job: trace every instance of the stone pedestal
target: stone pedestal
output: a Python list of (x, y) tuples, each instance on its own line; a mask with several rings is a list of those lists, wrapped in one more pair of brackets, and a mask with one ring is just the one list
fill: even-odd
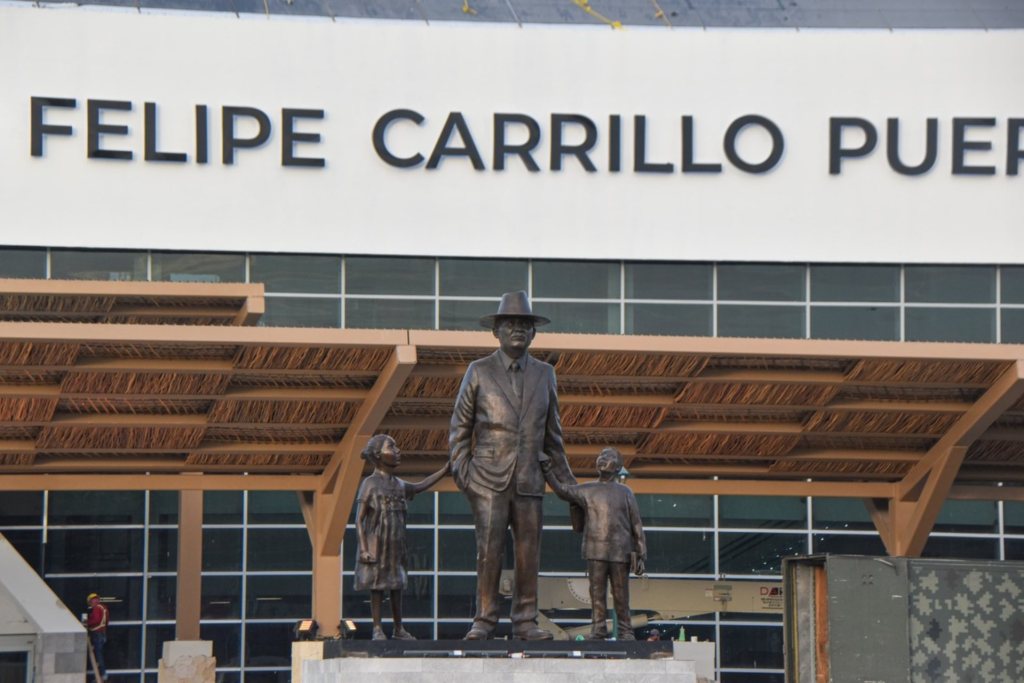
[(714, 643), (683, 643), (677, 657), (676, 643), (668, 641), (546, 641), (530, 642), (514, 640), (467, 641), (463, 640), (411, 641), (325, 640), (327, 641), (293, 643), (293, 673), (292, 683), (345, 683), (349, 681), (371, 681), (379, 683), (542, 683), (553, 680), (577, 683), (699, 683), (706, 677), (700, 677), (693, 658), (701, 658), (701, 671), (707, 670), (709, 682), (713, 680)]
[(693, 662), (670, 659), (593, 659), (571, 658), (497, 658), (487, 657), (465, 658), (370, 658), (344, 657), (318, 661), (307, 660), (303, 664), (302, 683), (340, 683), (344, 681), (372, 681), (376, 683), (481, 683), (544, 683), (554, 680), (577, 683), (698, 683)]
[(715, 642), (673, 641), (673, 658), (679, 660), (688, 660), (694, 662), (698, 683), (712, 683), (715, 679)]
[(324, 645), (324, 641), (297, 641), (292, 643), (292, 662), (291, 683), (303, 683), (303, 678), (302, 674), (304, 661), (319, 661), (323, 659)]
[(162, 657), (159, 661), (158, 676), (158, 683), (215, 683), (215, 675), (216, 659), (212, 655), (212, 641), (167, 641), (163, 643)]

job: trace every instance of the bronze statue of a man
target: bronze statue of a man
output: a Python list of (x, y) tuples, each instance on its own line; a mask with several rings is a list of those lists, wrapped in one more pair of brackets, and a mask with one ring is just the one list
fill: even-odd
[(533, 314), (525, 291), (504, 294), (496, 314), (482, 317), (480, 325), (491, 328), (501, 347), (496, 352), (470, 364), (459, 389), (451, 419), (449, 443), (452, 476), (469, 501), (475, 521), (477, 545), (477, 612), (466, 639), (490, 639), (498, 623), (499, 585), (506, 530), (512, 529), (515, 555), (515, 585), (510, 612), (514, 637), (527, 640), (552, 639), (552, 634), (537, 625), (537, 590), (545, 477), (540, 462), (546, 459), (551, 475), (568, 484), (576, 484), (564, 454), (554, 368), (526, 353), (539, 326), (551, 321)]

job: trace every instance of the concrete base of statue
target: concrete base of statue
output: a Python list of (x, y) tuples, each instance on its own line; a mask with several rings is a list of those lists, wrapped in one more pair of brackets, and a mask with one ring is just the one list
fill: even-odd
[(158, 664), (158, 683), (214, 683), (216, 676), (216, 659), (212, 654), (212, 641), (176, 641), (163, 642), (162, 656)]
[(322, 650), (305, 646), (293, 648), (293, 656), (302, 657), (300, 677), (293, 675), (292, 683), (339, 683), (352, 680), (372, 680), (376, 683), (408, 683), (412, 680), (433, 683), (536, 683), (555, 679), (577, 683), (699, 683), (710, 680), (697, 674), (697, 666), (692, 659), (674, 658), (672, 643), (625, 643), (613, 641), (597, 643), (490, 641), (471, 643), (459, 641), (416, 641), (399, 644), (395, 641), (326, 641)]

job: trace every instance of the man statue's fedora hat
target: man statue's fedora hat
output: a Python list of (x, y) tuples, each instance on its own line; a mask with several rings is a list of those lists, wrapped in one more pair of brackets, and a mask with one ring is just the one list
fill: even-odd
[(504, 317), (515, 317), (531, 319), (535, 326), (541, 326), (552, 322), (547, 318), (533, 314), (530, 302), (526, 292), (521, 290), (516, 292), (510, 292), (503, 294), (496, 314), (481, 316), (480, 321), (481, 326), (492, 330), (496, 319)]

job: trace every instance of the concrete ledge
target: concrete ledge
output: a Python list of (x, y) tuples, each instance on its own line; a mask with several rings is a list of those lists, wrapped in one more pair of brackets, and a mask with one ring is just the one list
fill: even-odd
[(411, 680), (426, 683), (481, 683), (481, 677), (486, 676), (487, 683), (541, 683), (552, 680), (552, 676), (567, 683), (698, 683), (694, 662), (669, 659), (628, 660), (620, 659), (536, 658), (525, 657), (503, 658), (476, 657), (472, 658), (431, 657), (427, 658), (404, 657), (400, 658), (343, 657), (323, 660), (306, 660), (302, 662), (302, 683), (338, 683), (351, 680), (371, 680), (377, 683), (407, 683)]

